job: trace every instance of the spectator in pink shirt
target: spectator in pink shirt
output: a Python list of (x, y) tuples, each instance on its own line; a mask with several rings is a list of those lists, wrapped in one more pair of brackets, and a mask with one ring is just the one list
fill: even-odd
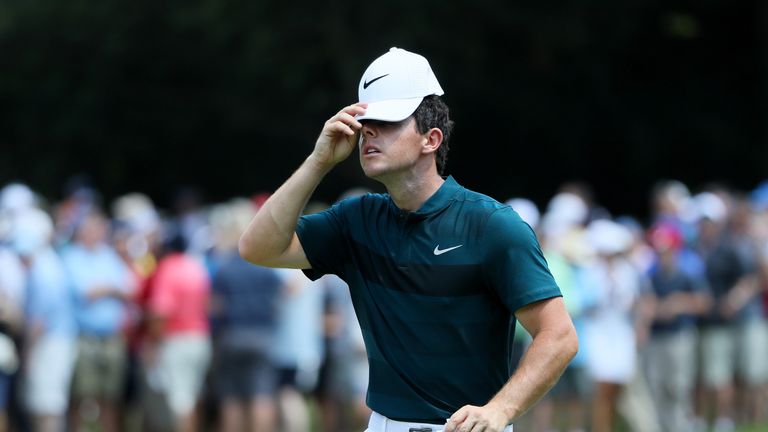
[(186, 245), (181, 236), (177, 235), (165, 244), (166, 254), (160, 261), (153, 279), (147, 312), (149, 320), (148, 339), (145, 348), (146, 369), (156, 378), (155, 384), (163, 394), (173, 417), (174, 429), (178, 431), (192, 431), (196, 429), (196, 405), (201, 393), (211, 354), (209, 335), (208, 310), (210, 291), (210, 281), (205, 268), (198, 260), (184, 253)]

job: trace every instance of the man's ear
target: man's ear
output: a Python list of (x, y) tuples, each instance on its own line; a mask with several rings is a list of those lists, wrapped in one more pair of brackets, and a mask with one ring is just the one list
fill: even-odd
[(429, 153), (436, 152), (440, 146), (443, 140), (443, 135), (442, 131), (438, 128), (431, 128), (425, 135), (426, 140), (423, 146), (424, 153)]

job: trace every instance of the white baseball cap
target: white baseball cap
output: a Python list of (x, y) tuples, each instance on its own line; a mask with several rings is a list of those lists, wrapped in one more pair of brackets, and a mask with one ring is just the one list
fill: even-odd
[(393, 47), (385, 54), (373, 61), (364, 73), (360, 81), (358, 90), (359, 102), (369, 103), (364, 115), (356, 116), (357, 120), (376, 120), (392, 122), (397, 122), (405, 119), (415, 111), (425, 96), (434, 95), (442, 96), (444, 92), (437, 80), (426, 58), (420, 55), (398, 48)]
[(54, 232), (54, 226), (50, 216), (42, 210), (34, 207), (31, 207), (20, 210), (14, 217), (10, 239), (11, 246), (19, 255), (26, 256), (33, 255), (45, 246), (49, 244)]
[(587, 239), (595, 251), (602, 254), (611, 255), (621, 253), (626, 251), (632, 246), (633, 238), (631, 231), (627, 228), (611, 220), (600, 219), (592, 222), (588, 225), (586, 232)]
[(519, 197), (507, 200), (506, 204), (516, 211), (523, 221), (524, 221), (530, 226), (535, 229), (538, 225), (540, 218), (540, 213), (536, 205), (528, 199)]

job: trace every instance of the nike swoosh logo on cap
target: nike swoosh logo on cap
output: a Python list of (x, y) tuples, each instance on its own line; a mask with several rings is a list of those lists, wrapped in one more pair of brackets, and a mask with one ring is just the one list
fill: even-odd
[(363, 89), (367, 89), (369, 85), (370, 85), (376, 81), (389, 75), (390, 74), (387, 74), (380, 76), (369, 81), (365, 81), (363, 85)]
[(433, 252), (435, 256), (443, 254), (463, 246), (463, 244), (457, 246), (451, 247), (444, 249), (439, 249), (439, 245), (436, 246)]

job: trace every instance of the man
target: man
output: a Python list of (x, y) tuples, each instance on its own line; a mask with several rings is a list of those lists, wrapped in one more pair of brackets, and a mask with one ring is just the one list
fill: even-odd
[(109, 242), (109, 219), (98, 209), (92, 207), (75, 228), (74, 241), (63, 249), (61, 257), (72, 286), (76, 319), (79, 332), (77, 347), (77, 356), (72, 384), (72, 403), (70, 407), (73, 430), (79, 430), (81, 422), (91, 415), (97, 417), (102, 429), (107, 432), (119, 430), (119, 403), (123, 394), (127, 351), (122, 331), (133, 289), (131, 272)]
[(696, 430), (693, 420), (693, 398), (696, 381), (696, 354), (697, 342), (696, 319), (708, 311), (710, 299), (708, 287), (704, 278), (686, 272), (680, 261), (681, 251), (684, 246), (684, 236), (679, 227), (669, 222), (662, 222), (654, 225), (649, 232), (649, 242), (656, 254), (654, 265), (649, 269), (650, 289), (643, 293), (642, 298), (654, 305), (651, 319), (650, 336), (645, 355), (647, 375), (662, 431)]
[(65, 420), (70, 398), (70, 389), (77, 353), (77, 329), (72, 288), (61, 260), (52, 247), (54, 225), (49, 215), (36, 207), (30, 207), (19, 211), (15, 214), (11, 242), (13, 248), (25, 265), (26, 291), (23, 330), (23, 364), (20, 375), (20, 387), (23, 403), (32, 420), (32, 430), (43, 432), (57, 432), (65, 429)]
[(247, 431), (254, 432), (273, 431), (277, 429), (275, 400), (278, 394), (278, 372), (270, 356), (274, 344), (284, 283), (277, 270), (252, 265), (242, 260), (237, 251), (238, 238), (257, 210), (249, 200), (236, 200), (219, 210), (221, 216), (211, 220), (217, 245), (217, 267), (212, 282), (210, 317), (212, 321), (213, 359), (211, 384), (215, 390), (219, 405), (219, 428), (221, 432)]
[[(425, 58), (395, 47), (369, 65), (359, 84), (360, 102), (342, 109), (326, 122), (310, 156), (261, 208), (240, 240), (240, 255), (254, 263), (268, 266), (302, 268), (311, 279), (332, 272), (348, 282), (369, 357), (370, 375), (367, 402), (373, 411), (368, 431), (512, 431), (511, 424), (553, 385), (577, 350), (577, 337), (532, 231), (511, 208), (483, 195), (464, 189), (451, 177), (442, 179), (451, 125), (446, 104), (438, 97), (444, 93)], [(364, 174), (385, 184), (389, 194), (371, 194), (343, 201), (324, 212), (299, 218), (303, 208), (322, 178), (338, 163), (346, 159), (357, 145)], [(516, 318), (533, 335), (533, 342), (513, 375), (508, 365)]]

